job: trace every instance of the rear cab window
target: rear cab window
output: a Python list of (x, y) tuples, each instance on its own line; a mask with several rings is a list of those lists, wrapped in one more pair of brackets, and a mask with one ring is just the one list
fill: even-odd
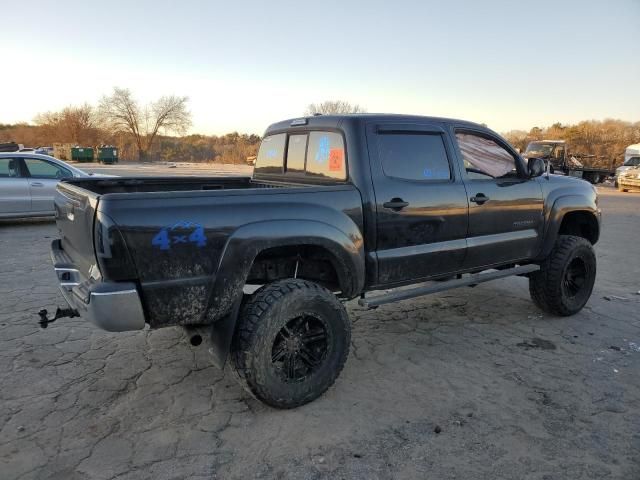
[(297, 132), (275, 134), (266, 136), (262, 141), (257, 158), (254, 174), (261, 175), (282, 175), (286, 178), (291, 177), (303, 178), (307, 180), (332, 180), (343, 181), (347, 179), (345, 146), (343, 137), (340, 133), (328, 131)]
[(292, 174), (305, 174), (305, 164), (308, 134), (297, 134), (295, 135), (290, 135), (289, 138), (287, 152), (287, 157), (286, 172)]
[(307, 166), (306, 171), (307, 175), (330, 178), (340, 180), (346, 180), (344, 143), (341, 135), (334, 132), (310, 132), (309, 137), (309, 143), (307, 157)]
[(284, 156), (286, 139), (287, 135), (283, 133), (274, 135), (266, 136), (262, 141), (259, 149), (254, 172), (262, 174), (282, 174), (284, 165)]

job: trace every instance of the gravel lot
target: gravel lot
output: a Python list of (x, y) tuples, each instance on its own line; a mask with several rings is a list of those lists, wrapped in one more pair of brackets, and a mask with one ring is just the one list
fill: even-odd
[(49, 243), (58, 233), (52, 222), (2, 223), (0, 232), (0, 479), (245, 479), (249, 478), (370, 479), (627, 479), (640, 479), (640, 278), (640, 194), (619, 194), (610, 188), (600, 188), (605, 227), (597, 248), (599, 268), (594, 296), (582, 313), (568, 319), (545, 316), (530, 303), (526, 279), (509, 279), (365, 311), (352, 302), (350, 308), (354, 328), (351, 355), (337, 384), (318, 401), (293, 411), (276, 411), (252, 399), (228, 376), (211, 366), (206, 349), (192, 347), (179, 328), (116, 335), (100, 331), (80, 319), (61, 319), (44, 331), (36, 325), (36, 311), (63, 304), (49, 260)]

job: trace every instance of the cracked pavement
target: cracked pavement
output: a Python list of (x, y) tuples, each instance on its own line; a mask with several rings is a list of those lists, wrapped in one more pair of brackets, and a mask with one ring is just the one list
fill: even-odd
[(352, 348), (347, 365), (335, 385), (319, 400), (293, 411), (276, 411), (251, 398), (230, 376), (212, 366), (206, 347), (192, 347), (181, 328), (125, 333), (106, 333), (79, 318), (58, 320), (43, 331), (37, 325), (37, 310), (64, 306), (49, 259), (49, 244), (57, 233), (54, 222), (0, 222), (0, 479), (234, 479), (259, 478), (360, 479), (449, 478), (478, 479), (640, 479), (640, 249), (640, 196), (602, 187), (603, 231), (597, 249), (598, 275), (593, 295), (585, 310), (571, 318), (554, 318), (541, 313), (529, 300), (526, 278), (512, 278), (394, 304), (367, 311), (350, 302), (349, 309), (353, 324)]

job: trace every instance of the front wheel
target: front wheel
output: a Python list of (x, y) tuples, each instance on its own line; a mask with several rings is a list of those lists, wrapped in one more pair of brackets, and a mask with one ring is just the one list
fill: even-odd
[(596, 273), (596, 259), (593, 247), (586, 239), (576, 236), (560, 235), (550, 255), (541, 266), (540, 270), (530, 275), (529, 286), (531, 296), (535, 304), (543, 310), (549, 313), (562, 316), (570, 316), (580, 311), (587, 302), (591, 295), (595, 281)]
[(248, 390), (260, 400), (276, 408), (293, 408), (307, 403), (319, 397), (335, 382), (347, 359), (350, 343), (350, 322), (345, 308), (331, 292), (312, 282), (296, 279), (287, 279), (267, 285), (254, 294), (245, 306), (235, 333), (232, 348), (232, 366)]

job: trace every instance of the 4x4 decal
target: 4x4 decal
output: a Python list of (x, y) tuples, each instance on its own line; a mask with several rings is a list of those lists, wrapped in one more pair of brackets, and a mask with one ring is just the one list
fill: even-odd
[(199, 247), (204, 247), (207, 242), (203, 227), (200, 224), (187, 221), (181, 221), (169, 227), (162, 228), (152, 239), (151, 244), (157, 247), (161, 250), (170, 250), (172, 246), (182, 244), (194, 244)]

